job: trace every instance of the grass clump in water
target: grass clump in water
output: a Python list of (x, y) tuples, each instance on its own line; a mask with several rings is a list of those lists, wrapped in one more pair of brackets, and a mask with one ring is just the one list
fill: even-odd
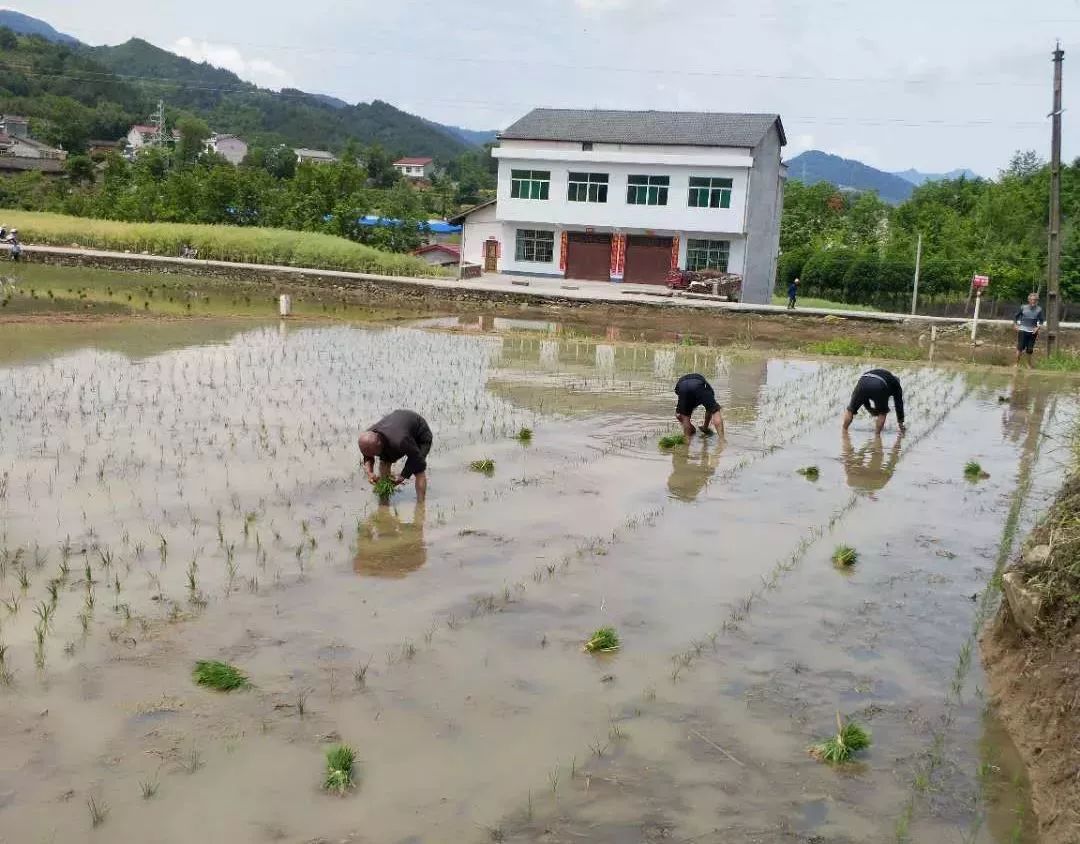
[(658, 444), (661, 449), (670, 449), (687, 444), (685, 434), (679, 433), (677, 434), (665, 435), (659, 439)]
[(869, 732), (859, 724), (851, 722), (844, 723), (838, 711), (837, 714), (837, 735), (811, 746), (808, 750), (812, 756), (820, 761), (831, 764), (841, 764), (850, 760), (853, 754), (867, 748), (871, 745), (871, 737)]
[(841, 568), (848, 568), (854, 565), (858, 559), (858, 554), (856, 550), (850, 546), (844, 545), (840, 545), (834, 551), (831, 558), (834, 565)]
[(494, 473), (495, 467), (495, 462), (491, 459), (484, 459), (470, 462), (470, 469), (475, 472), (481, 473), (490, 476)]
[(1042, 370), (1064, 372), (1080, 372), (1080, 355), (1072, 351), (1058, 351), (1048, 356), (1038, 356), (1034, 362), (1034, 368)]
[(355, 761), (355, 750), (347, 745), (342, 744), (333, 746), (326, 751), (326, 773), (324, 781), (324, 790), (342, 795), (354, 786), (353, 772)]
[(607, 652), (611, 652), (619, 649), (621, 643), (618, 635), (613, 627), (603, 627), (596, 630), (588, 641), (584, 644), (584, 650), (590, 653)]
[(373, 485), (373, 491), (382, 500), (388, 500), (397, 492), (398, 488), (394, 483), (392, 479), (388, 477), (379, 477)]
[(522, 427), (517, 433), (514, 438), (519, 442), (524, 444), (532, 442), (533, 437), (533, 429)]
[(810, 481), (818, 481), (820, 473), (819, 468), (815, 465), (799, 468), (796, 472)]
[(199, 685), (225, 692), (247, 687), (250, 683), (246, 675), (233, 666), (226, 663), (214, 660), (197, 661), (193, 674), (195, 682)]
[(977, 461), (971, 460), (966, 463), (964, 469), (964, 476), (967, 481), (974, 482), (989, 478), (989, 474), (983, 470), (981, 466)]

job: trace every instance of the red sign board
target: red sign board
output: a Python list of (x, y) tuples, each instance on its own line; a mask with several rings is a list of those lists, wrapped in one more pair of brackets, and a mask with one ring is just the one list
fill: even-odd
[(984, 275), (974, 275), (972, 281), (972, 286), (977, 289), (980, 290), (987, 288), (989, 284), (989, 277)]

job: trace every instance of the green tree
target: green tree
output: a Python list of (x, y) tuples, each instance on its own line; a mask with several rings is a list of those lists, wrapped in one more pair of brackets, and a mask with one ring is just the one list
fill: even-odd
[(74, 185), (78, 185), (84, 183), (92, 183), (95, 179), (95, 166), (93, 161), (87, 155), (72, 155), (67, 158), (64, 163), (64, 169), (67, 179)]
[(178, 163), (185, 164), (190, 164), (197, 160), (205, 150), (207, 140), (212, 132), (206, 122), (196, 117), (183, 117), (176, 123), (176, 128), (180, 137), (175, 152)]

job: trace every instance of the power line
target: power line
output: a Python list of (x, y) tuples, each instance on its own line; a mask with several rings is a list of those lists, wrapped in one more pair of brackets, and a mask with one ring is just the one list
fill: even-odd
[[(16, 69), (33, 78), (48, 78), (97, 83), (107, 83), (119, 81), (146, 82), (174, 86), (189, 90), (267, 97), (282, 97), (311, 102), (317, 96), (302, 92), (296, 94), (272, 91), (251, 85), (233, 86), (196, 85), (187, 80), (175, 78), (96, 73), (85, 76), (42, 72), (32, 68), (22, 67), (8, 63), (6, 67)], [(1039, 128), (1045, 126), (1045, 121), (1003, 121), (991, 118), (980, 118), (965, 120), (930, 119), (915, 121), (908, 118), (887, 117), (864, 119), (855, 119), (845, 116), (803, 116), (781, 115), (786, 121), (829, 126), (886, 126), (900, 128), (969, 128), (982, 127)], [(409, 97), (410, 101), (435, 105), (444, 104), (462, 105), (500, 113), (508, 108), (529, 109), (535, 107), (535, 103), (500, 100), (477, 100), (441, 97), (433, 99)]]

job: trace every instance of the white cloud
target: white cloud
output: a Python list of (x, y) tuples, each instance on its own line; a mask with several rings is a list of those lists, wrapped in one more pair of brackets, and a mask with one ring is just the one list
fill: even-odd
[(259, 58), (247, 58), (235, 47), (225, 44), (217, 44), (184, 36), (175, 41), (172, 47), (172, 52), (197, 62), (206, 62), (216, 67), (231, 71), (243, 79), (261, 86), (276, 89), (290, 86), (292, 82), (290, 74), (270, 61)]

